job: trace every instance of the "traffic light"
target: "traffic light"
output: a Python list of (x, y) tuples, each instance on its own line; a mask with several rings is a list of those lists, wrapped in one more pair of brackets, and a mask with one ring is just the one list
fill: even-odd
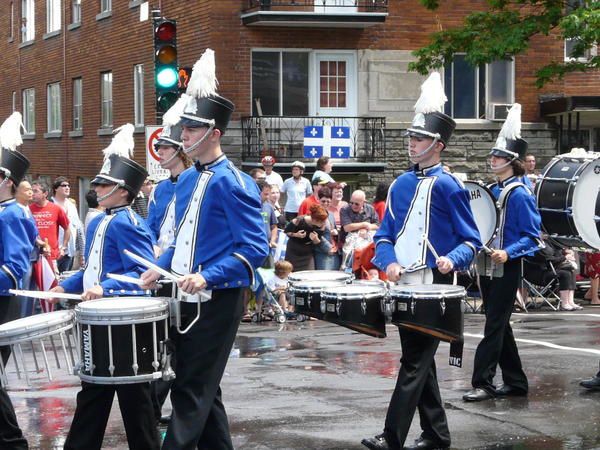
[(179, 74), (177, 60), (177, 43), (176, 36), (177, 26), (175, 20), (160, 18), (156, 18), (153, 23), (154, 29), (154, 61), (155, 65), (154, 76), (156, 95), (156, 104), (157, 114), (159, 118), (176, 102), (179, 94), (178, 88), (179, 80)]

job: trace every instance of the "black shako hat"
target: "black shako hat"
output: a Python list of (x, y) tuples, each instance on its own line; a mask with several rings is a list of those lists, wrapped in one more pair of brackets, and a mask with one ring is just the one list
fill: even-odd
[(216, 90), (218, 82), (216, 78), (215, 56), (214, 51), (210, 49), (206, 49), (202, 56), (194, 65), (190, 79), (187, 88), (186, 93), (189, 97), (185, 105), (181, 118), (181, 124), (187, 127), (213, 127), (224, 133), (227, 127), (232, 114), (235, 109), (234, 104), (229, 100), (217, 94)]
[(439, 140), (447, 144), (456, 126), (456, 122), (449, 116), (442, 112), (447, 99), (442, 84), (439, 72), (433, 72), (421, 86), (421, 94), (415, 105), (415, 115), (412, 122), (411, 127), (407, 129), (406, 135), (420, 135)]
[(509, 159), (510, 160), (519, 159), (523, 160), (527, 152), (528, 142), (521, 138), (521, 104), (515, 103), (508, 112), (507, 117), (501, 129), (495, 144), (489, 154), (495, 156)]
[(134, 126), (131, 124), (126, 124), (116, 130), (117, 134), (113, 138), (111, 144), (104, 151), (105, 158), (104, 163), (100, 171), (91, 182), (92, 185), (111, 185), (116, 184), (120, 187), (124, 188), (134, 196), (138, 194), (145, 180), (148, 176), (147, 170), (142, 166), (130, 158), (133, 154), (133, 148), (134, 142), (133, 138)]
[(22, 122), (22, 115), (18, 112), (13, 112), (3, 123), (0, 127), (0, 171), (17, 185), (21, 182), (30, 166), (30, 161), (23, 154), (16, 150), (17, 146), (22, 144), (21, 128), (23, 127)]

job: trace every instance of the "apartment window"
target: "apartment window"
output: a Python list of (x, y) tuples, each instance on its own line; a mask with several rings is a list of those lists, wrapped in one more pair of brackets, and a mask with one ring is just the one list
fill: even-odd
[(112, 72), (101, 73), (101, 127), (105, 128), (109, 128), (113, 126), (113, 109), (112, 86), (113, 77), (112, 76)]
[(61, 111), (61, 100), (60, 83), (47, 84), (47, 128), (49, 133), (54, 132), (59, 132), (62, 130)]
[(73, 126), (72, 124), (73, 131), (82, 131), (82, 78), (74, 78), (72, 87), (73, 97)]
[(33, 40), (35, 37), (35, 9), (34, 0), (22, 0), (21, 7), (21, 42), (27, 42)]
[[(584, 62), (597, 55), (597, 48), (595, 45), (593, 48), (585, 50), (583, 54), (575, 55), (575, 48), (579, 41), (577, 38), (572, 38), (568, 39), (565, 39), (564, 52), (564, 57), (565, 61), (575, 61), (573, 60)], [(571, 14), (577, 9), (587, 7), (587, 1), (583, 0), (567, 0), (566, 5), (566, 14)]]
[(14, 3), (12, 2), (10, 3), (9, 32), (9, 41), (13, 41), (14, 37)]
[(61, 29), (61, 0), (46, 0), (46, 12), (47, 22), (46, 26), (47, 34)]
[(144, 126), (144, 71), (143, 64), (139, 64), (134, 66), (134, 123), (136, 127), (140, 127)]
[(253, 114), (257, 115), (256, 99), (260, 100), (262, 115), (307, 116), (309, 112), (309, 52), (268, 51), (252, 51), (252, 82)]
[(444, 87), (448, 101), (445, 106), (445, 113), (459, 119), (479, 119), (492, 116), (494, 105), (506, 105), (514, 103), (514, 61), (510, 60), (495, 61), (489, 64), (476, 67), (471, 66), (466, 60), (465, 55), (456, 55), (451, 63), (446, 64), (444, 68)]
[(28, 89), (24, 89), (22, 93), (23, 115), (23, 124), (27, 134), (35, 134), (35, 91), (32, 87)]
[(72, 18), (71, 23), (76, 24), (81, 22), (81, 0), (72, 0)]
[(100, 0), (100, 11), (101, 13), (106, 12), (110, 12), (112, 8), (111, 5), (112, 1), (110, 0)]
[(16, 111), (17, 103), (17, 95), (16, 91), (12, 91), (12, 112)]

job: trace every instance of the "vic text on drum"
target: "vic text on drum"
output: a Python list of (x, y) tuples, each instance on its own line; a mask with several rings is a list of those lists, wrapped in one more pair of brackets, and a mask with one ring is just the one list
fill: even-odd
[[(463, 396), (464, 401), (479, 401), (492, 398), (497, 395), (526, 395), (528, 390), (528, 381), (523, 369), (509, 321), (520, 279), (521, 257), (532, 254), (540, 248), (540, 217), (537, 211), (532, 193), (519, 179), (525, 174), (522, 159), (527, 149), (527, 142), (520, 138), (520, 105), (516, 104), (510, 109), (508, 117), (490, 154), (490, 167), (499, 181), (490, 188), (499, 205), (500, 215), (498, 232), (490, 244), (487, 252), (478, 255), (477, 266), (479, 274), (479, 284), (485, 309), (486, 321), (483, 339), (479, 344), (476, 352), (472, 380), (473, 389)], [(504, 386), (498, 389), (492, 384), (498, 363), (501, 363)], [(515, 128), (511, 128), (515, 124), (519, 125)]]
[[(442, 169), (441, 153), (445, 148), (456, 124), (449, 116), (440, 112), (445, 101), (439, 73), (433, 73), (423, 86), (421, 96), (415, 108), (417, 112), (408, 133), (409, 156), (414, 166), (394, 181), (389, 190), (387, 208), (382, 224), (375, 236), (376, 251), (373, 261), (378, 268), (386, 272), (390, 281), (412, 284), (434, 283), (451, 284), (453, 277), (452, 271), (468, 267), (481, 245), (479, 233), (470, 207), (468, 193), (459, 180)], [(416, 409), (418, 406), (423, 430), (418, 442), (419, 448), (447, 448), (450, 444), (450, 435), (437, 382), (434, 358), (439, 342), (438, 338), (400, 327), (400, 337), (402, 348), (401, 366), (394, 392), (390, 401), (382, 434), (362, 441), (365, 446), (372, 449), (399, 449), (403, 447)], [(427, 245), (427, 240), (439, 256), (437, 260)]]
[[(0, 128), (0, 325), (18, 318), (20, 309), (19, 301), (8, 293), (8, 289), (20, 289), (22, 278), (27, 271), (30, 263), (29, 258), (37, 236), (37, 230), (29, 209), (16, 202), (14, 198), (17, 187), (24, 176), (30, 164), (29, 160), (15, 148), (23, 143), (20, 132), (22, 125), (20, 113), (14, 112)], [(0, 448), (27, 449), (28, 445), (19, 427), (12, 403), (3, 385), (0, 389)], [(0, 347), (1, 367), (3, 371), (10, 354), (10, 346)]]
[[(221, 398), (220, 382), (233, 344), (242, 314), (242, 289), (253, 284), (256, 268), (262, 264), (269, 249), (262, 222), (260, 196), (255, 182), (248, 176), (240, 172), (227, 158), (221, 148), (221, 137), (225, 133), (234, 105), (227, 99), (215, 94), (214, 53), (208, 49), (194, 68), (187, 91), (190, 97), (181, 116), (183, 148), (185, 152), (195, 161), (195, 165), (182, 173), (177, 184), (175, 209), (176, 229), (175, 240), (160, 257), (158, 263), (162, 268), (170, 270), (181, 278), (178, 282), (181, 314), (184, 322), (197, 314), (198, 302), (202, 301), (200, 317), (185, 334), (173, 333), (177, 360), (175, 369), (176, 377), (171, 389), (172, 416), (163, 445), (163, 449), (215, 448), (224, 449), (233, 448), (226, 413)], [(157, 271), (149, 270), (142, 277), (149, 285), (161, 276)]]
[[(132, 150), (134, 126), (130, 124), (123, 126), (105, 151), (104, 166), (92, 181), (92, 186), (96, 190), (100, 206), (105, 207), (105, 212), (94, 218), (88, 227), (86, 239), (85, 266), (52, 290), (58, 292), (82, 293), (82, 300), (91, 300), (103, 297), (113, 297), (109, 300), (98, 300), (86, 303), (104, 302), (108, 301), (117, 306), (121, 296), (143, 296), (144, 292), (138, 285), (108, 278), (106, 274), (111, 273), (137, 277), (143, 272), (143, 267), (123, 253), (127, 248), (148, 259), (153, 259), (153, 240), (146, 224), (130, 207), (148, 174), (144, 168), (129, 158)], [(156, 449), (160, 447), (153, 411), (150, 393), (150, 384), (146, 382), (126, 384), (103, 384), (102, 380), (93, 382), (83, 374), (93, 375), (96, 364), (98, 371), (103, 369), (98, 358), (93, 361), (93, 346), (107, 346), (103, 350), (111, 362), (106, 366), (118, 365), (120, 350), (131, 351), (124, 338), (131, 326), (109, 328), (106, 340), (88, 322), (80, 325), (83, 346), (80, 376), (89, 381), (82, 381), (82, 390), (78, 393), (75, 415), (65, 443), (65, 449), (100, 449), (114, 396), (116, 391), (130, 449)]]

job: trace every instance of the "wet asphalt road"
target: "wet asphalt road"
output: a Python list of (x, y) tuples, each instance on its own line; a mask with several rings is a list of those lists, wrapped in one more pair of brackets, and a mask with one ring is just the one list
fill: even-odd
[[(360, 439), (381, 432), (389, 398), (393, 389), (399, 364), (400, 346), (396, 327), (387, 325), (387, 339), (376, 339), (321, 321), (291, 322), (281, 325), (270, 322), (262, 324), (242, 324), (222, 384), (235, 447), (239, 449), (363, 449)], [(465, 355), (462, 369), (447, 365), (448, 344), (442, 343), (437, 354), (438, 377), (442, 395), (445, 402), (452, 436), (452, 449), (600, 449), (600, 392), (588, 392), (578, 386), (579, 381), (596, 373), (600, 356), (600, 308), (588, 307), (577, 313), (547, 311), (513, 315), (512, 321), (516, 338), (528, 340), (518, 343), (524, 367), (530, 382), (529, 397), (492, 400), (480, 403), (464, 403), (460, 397), (469, 389), (474, 354), (484, 322), (483, 315), (467, 314), (465, 322)], [(11, 373), (12, 386), (9, 392), (14, 402), (20, 424), (33, 449), (62, 448), (75, 405), (79, 379), (57, 370), (54, 383), (38, 380), (29, 389)], [(103, 445), (106, 449), (123, 449), (127, 447), (116, 400)], [(419, 435), (418, 419), (414, 419), (409, 441)]]

